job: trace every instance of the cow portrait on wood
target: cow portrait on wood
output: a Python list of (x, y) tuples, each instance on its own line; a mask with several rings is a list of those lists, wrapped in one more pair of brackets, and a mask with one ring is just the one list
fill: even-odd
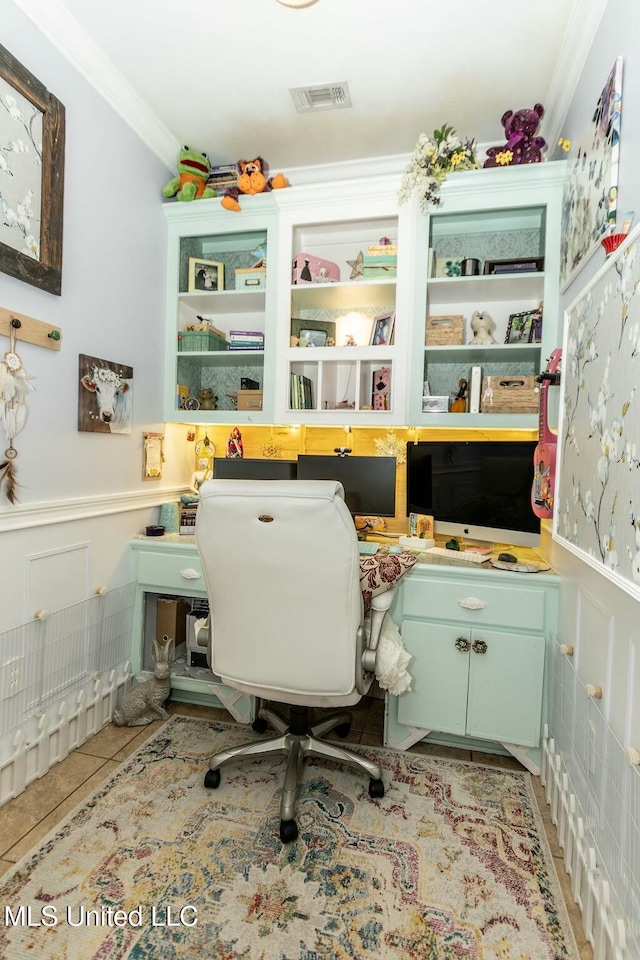
[(79, 388), (78, 427), (79, 431), (126, 434), (132, 433), (133, 367), (84, 355), (79, 355)]

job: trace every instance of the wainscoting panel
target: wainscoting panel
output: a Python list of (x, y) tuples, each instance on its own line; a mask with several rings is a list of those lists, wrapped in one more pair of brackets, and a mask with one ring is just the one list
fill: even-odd
[(14, 755), (0, 764), (0, 805), (20, 793), (30, 782), (46, 773), (48, 769), (110, 721), (119, 690), (128, 686), (131, 678), (127, 663), (130, 654), (135, 582), (109, 590), (101, 589), (92, 597), (54, 612), (41, 611), (33, 620), (0, 635), (0, 732), (13, 735)]
[(564, 857), (565, 868), (571, 877), (574, 899), (582, 911), (585, 933), (593, 948), (595, 960), (638, 960), (640, 956), (640, 754), (619, 742), (601, 709), (598, 699), (588, 695), (565, 648), (553, 641), (550, 652), (552, 658), (549, 703), (549, 722), (545, 730), (541, 777)]

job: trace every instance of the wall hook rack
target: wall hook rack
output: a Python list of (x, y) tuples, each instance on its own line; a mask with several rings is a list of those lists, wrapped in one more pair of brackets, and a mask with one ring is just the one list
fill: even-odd
[(60, 350), (62, 334), (60, 328), (28, 316), (0, 307), (0, 334), (9, 338), (13, 332), (17, 340), (23, 341), (54, 350)]

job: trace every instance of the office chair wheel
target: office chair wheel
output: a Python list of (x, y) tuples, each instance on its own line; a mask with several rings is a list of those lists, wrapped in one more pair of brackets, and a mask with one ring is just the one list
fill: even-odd
[(370, 779), (369, 784), (369, 794), (371, 798), (380, 798), (384, 797), (385, 790), (383, 781), (380, 779)]
[(351, 730), (351, 721), (343, 724), (338, 725), (335, 729), (336, 734), (341, 738), (344, 738), (348, 736)]
[(280, 823), (280, 838), (283, 844), (286, 844), (295, 840), (298, 838), (298, 828), (295, 820), (292, 819), (287, 821), (281, 820)]
[(204, 783), (205, 788), (212, 789), (216, 789), (219, 787), (221, 779), (220, 770), (216, 769), (217, 770), (210, 770), (205, 774)]
[(252, 730), (258, 734), (262, 734), (265, 733), (268, 727), (268, 722), (264, 719), (258, 716), (252, 723)]

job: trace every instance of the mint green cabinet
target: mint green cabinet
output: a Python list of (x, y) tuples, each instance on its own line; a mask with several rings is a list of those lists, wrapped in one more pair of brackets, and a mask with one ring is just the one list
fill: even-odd
[(385, 723), (385, 745), (404, 750), (421, 740), (456, 747), (514, 754), (531, 772), (539, 773), (541, 729), (545, 719), (545, 657), (547, 641), (557, 628), (559, 580), (554, 573), (523, 574), (495, 569), (489, 563), (479, 568), (421, 561), (402, 579), (391, 613), (400, 630), (406, 650), (412, 657), (408, 669), (413, 681), (411, 690), (399, 697), (387, 695)]
[[(241, 213), (232, 213), (222, 208), (217, 198), (184, 203), (165, 203), (163, 208), (167, 224), (167, 303), (165, 369), (165, 420), (194, 423), (233, 422), (273, 422), (275, 334), (275, 267), (277, 256), (277, 212), (271, 193), (245, 199)], [(252, 381), (251, 389), (262, 391), (262, 409), (237, 410), (237, 392), (243, 388), (243, 381)], [(262, 333), (263, 341), (230, 350), (232, 331)], [(218, 399), (215, 411), (198, 409), (199, 395), (202, 388), (210, 388)], [(270, 269), (246, 273), (257, 263), (268, 259)], [(190, 330), (194, 325), (201, 326), (204, 320), (211, 330)], [(210, 272), (201, 280), (202, 271), (208, 264)]]

